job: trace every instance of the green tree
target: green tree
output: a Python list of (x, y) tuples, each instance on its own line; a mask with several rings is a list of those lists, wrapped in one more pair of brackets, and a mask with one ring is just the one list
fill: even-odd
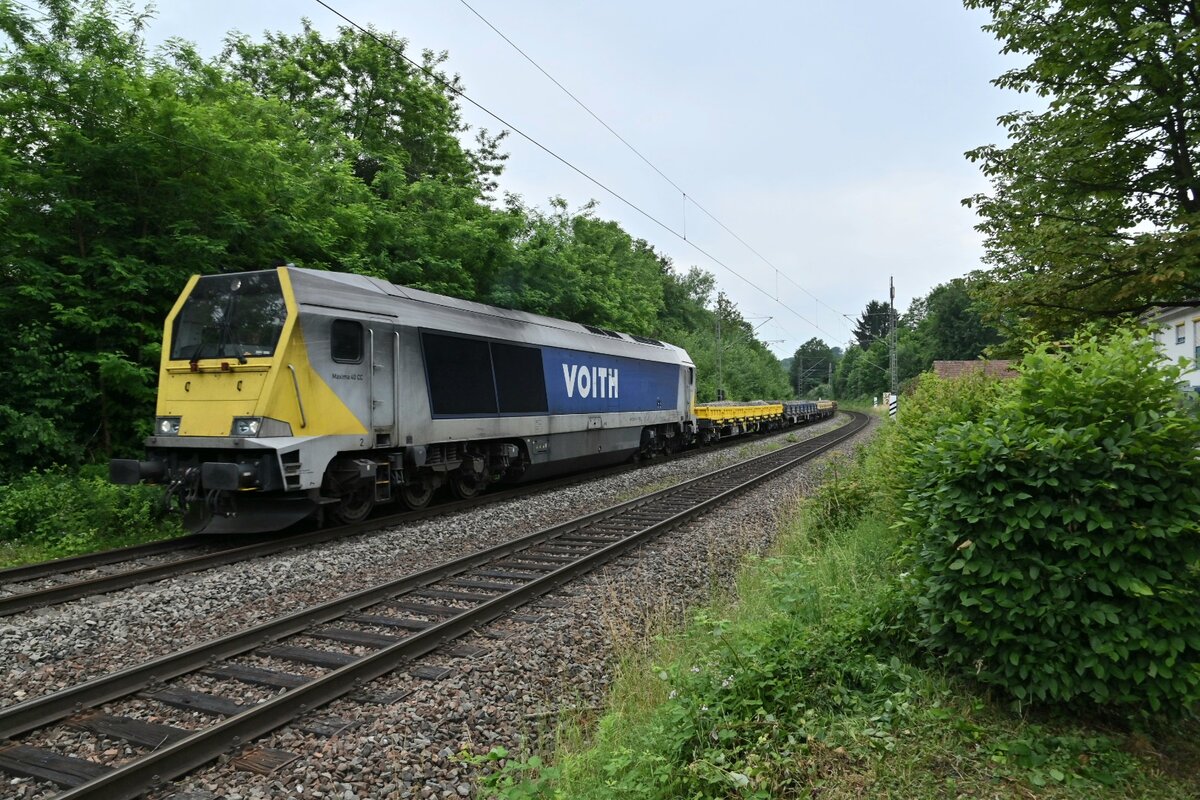
[(865, 350), (869, 348), (873, 342), (887, 336), (889, 328), (889, 305), (879, 301), (871, 300), (856, 321), (853, 331), (859, 347)]
[(517, 242), (513, 259), (500, 272), (486, 302), (641, 335), (651, 335), (663, 304), (662, 266), (658, 255), (644, 240), (635, 240), (615, 222), (600, 220), (594, 214), (595, 203), (590, 203), (576, 213), (569, 212), (565, 200), (554, 198), (549, 212), (524, 207), (520, 209), (526, 225)]
[[(0, 53), (0, 197), (0, 263), (4, 263), (0, 324), (13, 331), (31, 317), (47, 323), (40, 338), (78, 359), (90, 386), (77, 403), (64, 403), (55, 425), (77, 442), (107, 452), (115, 442), (135, 442), (150, 412), (162, 319), (189, 273), (261, 268), (283, 253), (295, 258), (334, 261), (349, 251), (370, 213), (370, 199), (340, 162), (330, 159), (328, 141), (314, 141), (295, 126), (291, 110), (278, 101), (255, 97), (245, 85), (227, 80), (182, 44), (162, 59), (148, 59), (139, 33), (145, 18), (119, 14), (102, 1), (90, 4), (46, 3), (44, 23), (10, 5), (0, 8), (0, 26), (9, 36)], [(3, 359), (6, 371), (19, 361), (10, 338)]]
[[(880, 397), (891, 389), (890, 355), (888, 340), (876, 339), (866, 350), (856, 346), (850, 347), (837, 365), (832, 386), (834, 396), (840, 399), (859, 400)], [(902, 391), (907, 382), (929, 369), (931, 365), (927, 344), (921, 333), (904, 324), (897, 327), (897, 375)]]
[(512, 242), (523, 224), (522, 209), (514, 205), (500, 210), (480, 201), (494, 187), (505, 157), (498, 149), (503, 136), (491, 136), (483, 129), (476, 134), (477, 150), (465, 148), (458, 137), (465, 132), (455, 91), (463, 89), (460, 80), (441, 69), (448, 55), (423, 52), (416, 67), (408, 61), (406, 41), (394, 34), (340, 27), (335, 38), (326, 39), (305, 20), (300, 34), (267, 33), (261, 43), (243, 35), (230, 36), (219, 64), (236, 78), (247, 82), (263, 98), (280, 98), (298, 112), (295, 120), (317, 140), (335, 142), (337, 155), (378, 200), (355, 259), (338, 265), (346, 269), (369, 272), (394, 282), (470, 299), (487, 296), (513, 257)]
[(805, 396), (817, 387), (827, 382), (836, 364), (833, 349), (822, 340), (814, 337), (806, 342), (797, 349), (791, 360), (789, 371), (792, 387), (798, 396)]
[(0, 384), (12, 391), (0, 401), (0, 477), (54, 460), (71, 463), (136, 447), (151, 418), (163, 319), (190, 274), (262, 269), (283, 258), (299, 265), (371, 274), (391, 281), (672, 341), (690, 349), (699, 368), (701, 397), (715, 389), (717, 353), (731, 366), (731, 397), (788, 397), (787, 375), (730, 304), (718, 302), (729, 335), (717, 342), (712, 276), (698, 269), (680, 275), (650, 245), (595, 215), (592, 204), (572, 214), (557, 200), (546, 211), (488, 201), (501, 165), (500, 138), (481, 132), (469, 148), (454, 91), (459, 81), (442, 70), (446, 55), (423, 54), (419, 68), (402, 58), (407, 43), (393, 34), (369, 35), (343, 29), (327, 40), (307, 25), (299, 35), (267, 34), (261, 43), (233, 35), (221, 57), (206, 62), (186, 43), (174, 41), (151, 57), (141, 36), (148, 19), (105, 0), (42, 0), (38, 10), (0, 2), (0, 311), (0, 324), (11, 334), (0, 346)]
[(855, 399), (849, 394), (848, 389), (849, 376), (854, 370), (858, 361), (865, 352), (857, 345), (848, 347), (839, 362), (834, 375), (833, 388), (834, 397), (841, 399)]
[[(783, 399), (792, 397), (787, 374), (766, 345), (756, 338), (753, 326), (744, 319), (736, 305), (722, 292), (718, 292), (710, 318), (710, 332), (698, 332), (693, 341), (703, 355), (703, 364), (697, 360), (697, 368), (704, 367), (698, 386), (700, 401), (711, 401), (718, 398), (717, 389), (723, 389), (727, 400)], [(706, 345), (704, 339), (714, 343), (710, 346)]]
[(0, 371), (5, 389), (0, 402), (0, 478), (22, 472), (29, 464), (75, 464), (83, 459), (88, 436), (98, 433), (97, 428), (89, 431), (73, 423), (80, 408), (94, 401), (94, 389), (87, 377), (82, 357), (55, 343), (52, 327), (46, 324), (28, 323), (10, 331), (10, 347), (5, 354), (5, 365)]
[(846, 397), (851, 398), (865, 398), (882, 396), (890, 388), (890, 359), (887, 341), (877, 339), (864, 351), (854, 364), (846, 379)]
[[(219, 64), (235, 78), (249, 83), (260, 96), (279, 98), (289, 106), (303, 110), (297, 121), (313, 127), (318, 134), (327, 125), (345, 133), (342, 156), (353, 163), (355, 175), (371, 186), (384, 170), (399, 168), (409, 183), (432, 177), (454, 185), (474, 185), (498, 173), (503, 157), (495, 150), (499, 140), (481, 132), (485, 152), (474, 153), (463, 147), (457, 135), (465, 130), (454, 91), (463, 89), (460, 79), (441, 70), (449, 55), (427, 51), (419, 56), (420, 67), (408, 61), (407, 41), (395, 34), (340, 27), (335, 38), (326, 39), (305, 19), (300, 33), (266, 32), (261, 42), (239, 33), (229, 36)], [(380, 194), (386, 194), (386, 187), (377, 186)]]
[(696, 267), (690, 268), (687, 273), (680, 275), (672, 267), (670, 259), (659, 255), (660, 276), (663, 283), (663, 303), (654, 335), (670, 340), (675, 332), (696, 331), (707, 331), (713, 324), (712, 314), (708, 307), (716, 286), (714, 275)]
[(900, 321), (901, 341), (905, 341), (904, 330), (912, 330), (912, 336), (909, 341), (915, 358), (925, 363), (917, 371), (925, 371), (934, 360), (971, 360), (980, 356), (985, 349), (1000, 343), (1000, 337), (996, 328), (986, 323), (971, 292), (972, 286), (966, 279), (956, 278), (931, 290), (926, 296), (915, 299), (907, 312)]
[(999, 308), (1014, 310), (1038, 329), (1062, 333), (1095, 316), (1112, 316), (1200, 296), (1200, 45), (1200, 13), (1192, 0), (1051, 3), (1046, 0), (965, 0), (968, 8), (989, 10), (993, 21), (984, 27), (1003, 43), (1003, 52), (1020, 55), (1024, 64), (1001, 75), (994, 84), (1047, 99), (1044, 111), (1017, 111), (1000, 117), (1010, 144), (981, 146), (967, 154), (992, 181), (992, 191), (963, 201), (981, 215), (988, 264), (986, 296)]
[(926, 301), (927, 316), (918, 329), (928, 341), (931, 358), (937, 360), (970, 360), (979, 357), (987, 347), (1000, 343), (999, 331), (985, 323), (971, 294), (968, 283), (965, 279), (957, 278), (936, 287), (928, 295)]
[[(43, 2), (44, 18), (17, 5), (0, 6), (0, 197), (1, 324), (14, 332), (31, 317), (46, 324), (21, 334), (40, 343), (46, 373), (60, 357), (74, 359), (85, 377), (83, 388), (66, 389), (60, 380), (38, 375), (37, 415), (0, 432), (0, 447), (13, 471), (47, 457), (66, 458), (63, 441), (77, 443), (70, 458), (136, 444), (150, 416), (163, 318), (190, 274), (265, 268), (281, 257), (306, 267), (337, 267), (475, 299), (514, 257), (514, 240), (525, 219), (520, 208), (493, 208), (482, 200), (490, 178), (499, 170), (495, 138), (484, 136), (473, 153), (458, 142), (463, 129), (447, 88), (415, 68), (402, 72), (395, 51), (371, 38), (342, 33), (327, 43), (309, 28), (300, 36), (270, 35), (262, 47), (236, 38), (222, 60), (205, 63), (187, 43), (173, 42), (156, 57), (147, 56), (141, 34), (147, 18), (96, 2)], [(19, 386), (17, 337), (0, 346), (4, 384)], [(653, 268), (646, 283), (652, 296), (657, 284)], [(31, 413), (10, 402), (5, 413)]]

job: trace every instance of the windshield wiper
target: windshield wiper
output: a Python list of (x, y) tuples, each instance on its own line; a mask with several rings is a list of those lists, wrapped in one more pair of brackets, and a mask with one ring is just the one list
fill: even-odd
[[(232, 328), (232, 316), (234, 307), (236, 300), (236, 295), (231, 292), (229, 296), (228, 302), (224, 310), (217, 346), (216, 357), (225, 357), (224, 348), (230, 336)], [(240, 355), (239, 363), (243, 362)]]

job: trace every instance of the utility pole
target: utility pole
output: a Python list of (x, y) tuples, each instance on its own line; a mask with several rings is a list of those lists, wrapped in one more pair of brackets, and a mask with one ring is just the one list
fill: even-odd
[(721, 337), (721, 318), (719, 306), (716, 317), (717, 353), (717, 361), (718, 383), (716, 393), (716, 401), (723, 401), (725, 394), (723, 384), (723, 343)]
[(889, 311), (889, 345), (891, 396), (889, 407), (889, 416), (893, 417), (897, 414), (898, 376), (897, 338), (894, 279), (890, 276), (889, 281), (890, 296)]

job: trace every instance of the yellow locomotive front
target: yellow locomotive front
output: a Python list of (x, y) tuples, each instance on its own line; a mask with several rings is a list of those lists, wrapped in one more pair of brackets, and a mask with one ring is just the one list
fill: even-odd
[[(313, 513), (313, 499), (302, 491), (301, 443), (331, 423), (362, 427), (339, 412), (323, 414), (325, 424), (312, 425), (309, 416), (325, 407), (326, 393), (314, 388), (287, 268), (264, 271), (192, 277), (166, 320), (153, 436), (146, 440), (147, 460), (118, 459), (110, 462), (110, 478), (117, 483), (159, 482), (167, 487), (167, 498), (184, 510), (186, 526), (192, 531), (229, 532), (278, 529)], [(314, 408), (305, 407), (304, 387)]]
[(193, 277), (166, 323), (155, 426), (155, 436), (220, 436), (291, 435), (290, 422), (265, 415), (275, 357), (289, 319), (289, 311), (278, 271)]

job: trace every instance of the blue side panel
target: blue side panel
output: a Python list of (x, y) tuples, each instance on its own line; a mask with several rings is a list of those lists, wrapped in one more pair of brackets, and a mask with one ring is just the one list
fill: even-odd
[(570, 414), (668, 410), (679, 408), (679, 366), (635, 359), (547, 347), (542, 347), (543, 365), (550, 414)]

